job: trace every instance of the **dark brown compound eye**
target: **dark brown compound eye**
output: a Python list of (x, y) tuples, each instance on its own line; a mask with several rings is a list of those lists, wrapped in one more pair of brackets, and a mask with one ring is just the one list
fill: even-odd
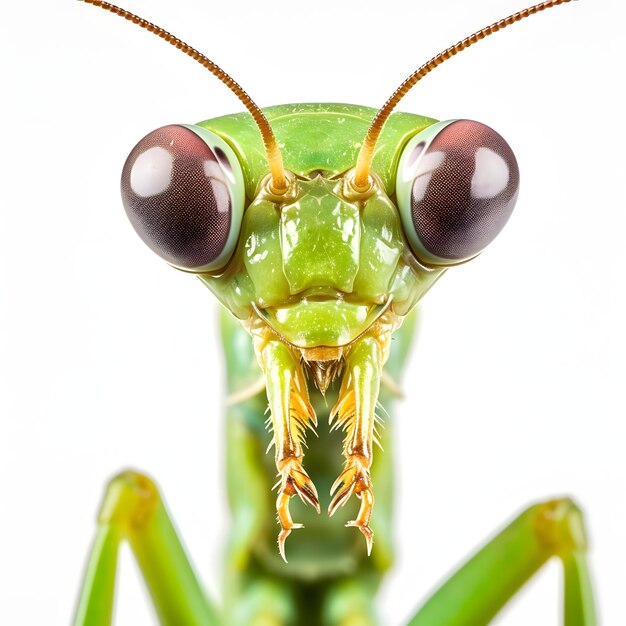
[(122, 200), (127, 214), (137, 233), (150, 248), (170, 264), (182, 269), (193, 271), (211, 271), (223, 268), (232, 254), (238, 237), (244, 200), (243, 178), (238, 160), (232, 150), (220, 137), (198, 126), (170, 125), (155, 130), (142, 139), (131, 152), (124, 166), (121, 181)]
[(519, 169), (513, 152), (504, 139), (488, 126), (470, 120), (454, 120), (435, 124), (415, 136), (404, 149), (398, 166), (397, 185), (398, 203), (406, 235), (417, 258), (427, 264), (448, 265), (464, 261), (478, 254), (499, 234), (511, 215), (518, 195), (519, 185)]

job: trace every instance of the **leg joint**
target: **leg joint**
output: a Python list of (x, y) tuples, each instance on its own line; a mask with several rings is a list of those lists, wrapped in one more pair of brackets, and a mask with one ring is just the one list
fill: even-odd
[(562, 555), (577, 550), (585, 551), (587, 547), (587, 538), (584, 523), (583, 515), (579, 507), (569, 498), (561, 498), (537, 504), (535, 512), (535, 530), (538, 540), (555, 555)]
[(152, 517), (160, 501), (160, 496), (154, 482), (146, 475), (130, 470), (126, 470), (112, 478), (107, 487), (104, 499), (102, 503), (98, 518), (99, 523), (103, 525), (118, 525), (124, 530), (135, 530), (146, 525)]

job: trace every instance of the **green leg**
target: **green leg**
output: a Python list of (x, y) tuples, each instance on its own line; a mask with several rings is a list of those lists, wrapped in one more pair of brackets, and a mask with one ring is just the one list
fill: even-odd
[(576, 505), (569, 499), (560, 499), (534, 505), (525, 511), (467, 562), (427, 600), (407, 626), (480, 626), (488, 623), (517, 591), (550, 557), (558, 556), (564, 565), (564, 626), (594, 626), (596, 622), (593, 598), (585, 554), (587, 545), (582, 515)]
[(166, 626), (216, 626), (220, 623), (215, 608), (207, 601), (178, 537), (164, 504), (153, 482), (145, 476), (128, 470), (114, 478), (108, 486), (98, 520), (98, 530), (89, 560), (74, 622), (74, 626), (107, 626), (111, 624), (118, 550), (122, 539), (129, 542), (147, 585), (161, 623)]
[(580, 549), (561, 556), (564, 569), (564, 626), (592, 626), (596, 623), (595, 608), (588, 565), (584, 550)]

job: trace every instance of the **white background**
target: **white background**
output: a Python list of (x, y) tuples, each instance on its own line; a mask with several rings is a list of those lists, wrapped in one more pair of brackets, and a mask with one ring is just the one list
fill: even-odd
[[(212, 295), (195, 279), (171, 269), (144, 246), (128, 224), (119, 200), (118, 179), (128, 151), (150, 130), (169, 123), (191, 122), (241, 110), (239, 102), (202, 68), (155, 37), (103, 11), (79, 3), (37, 0), (6, 5), (0, 22), (2, 124), (0, 246), (0, 623), (63, 625), (70, 619), (103, 485), (112, 472), (132, 465), (157, 477), (207, 587), (217, 596), (223, 539), (226, 529), (222, 436), (223, 375)], [(624, 456), (626, 319), (624, 168), (623, 25), (626, 14), (623, 2), (588, 0), (559, 7), (498, 34), (444, 65), (411, 92), (399, 109), (445, 119), (468, 116), (497, 128), (516, 151), (522, 175), (522, 191), (515, 214), (503, 233), (478, 260), (448, 273), (426, 298), (424, 329), (405, 376), (407, 400), (398, 406), (396, 428), (398, 565), (383, 592), (384, 625), (397, 625), (454, 564), (526, 503), (553, 494), (573, 494), (586, 509), (592, 541), (591, 559), (603, 624), (626, 624), (624, 597), (626, 462)], [(406, 75), (445, 46), (524, 6), (519, 0), (359, 1), (318, 0), (300, 6), (286, 0), (218, 2), (128, 0), (127, 6), (204, 51), (240, 81), (261, 106), (288, 102), (335, 101), (379, 106)], [(553, 563), (500, 615), (499, 626), (558, 624), (560, 571)], [(154, 623), (129, 555), (122, 560), (117, 623), (125, 626)]]

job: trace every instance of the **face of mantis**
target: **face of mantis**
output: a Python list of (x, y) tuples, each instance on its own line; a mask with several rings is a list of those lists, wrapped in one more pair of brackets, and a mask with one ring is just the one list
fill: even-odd
[(342, 379), (338, 401), (329, 414), (347, 433), (344, 443), (345, 468), (333, 487), (330, 515), (354, 493), (363, 501), (356, 524), (372, 547), (369, 523), (374, 501), (370, 475), (376, 404), (382, 369), (389, 353), (391, 336), (411, 309), (448, 267), (469, 260), (481, 252), (498, 234), (510, 216), (518, 194), (519, 172), (513, 152), (501, 136), (485, 125), (464, 119), (441, 122), (409, 114), (397, 114), (388, 121), (372, 171), (372, 185), (362, 193), (354, 190), (349, 183), (359, 144), (374, 111), (354, 105), (282, 105), (265, 111), (280, 143), (288, 173), (289, 190), (279, 195), (273, 191), (259, 156), (263, 154), (258, 135), (241, 114), (213, 120), (195, 126), (173, 125), (154, 130), (136, 145), (124, 166), (121, 183), (124, 206), (137, 233), (158, 254), (177, 268), (197, 274), (252, 335), (258, 360), (265, 375), (273, 425), (277, 467), (281, 477), (278, 508), (282, 529), (279, 545), (284, 557), (284, 540), (294, 526), (288, 511), (288, 499), (296, 494), (319, 510), (318, 494), (303, 465), (303, 430), (317, 424), (309, 398), (310, 384), (324, 394), (335, 379)]

